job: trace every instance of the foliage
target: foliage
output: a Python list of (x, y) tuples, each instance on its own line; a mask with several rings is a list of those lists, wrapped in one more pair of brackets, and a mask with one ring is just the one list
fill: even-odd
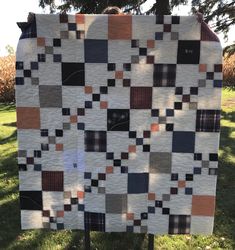
[[(16, 157), (17, 146), (16, 141), (16, 124), (15, 107), (7, 105), (0, 105), (0, 204), (0, 249), (3, 250), (48, 249), (84, 249), (83, 246), (84, 235), (82, 231), (72, 230), (53, 231), (47, 230), (20, 230), (20, 219), (18, 189), (18, 173)], [(155, 249), (161, 250), (165, 249), (170, 250), (209, 249), (214, 250), (231, 249), (235, 249), (235, 209), (235, 146), (234, 142), (235, 136), (235, 91), (227, 89), (223, 89), (221, 130), (221, 134), (219, 158), (219, 168), (215, 223), (214, 235), (210, 236), (191, 236), (187, 235), (173, 236), (166, 235), (155, 237)], [(111, 233), (91, 232), (91, 245), (92, 249), (103, 250), (111, 249), (115, 250), (119, 249), (126, 250), (133, 249), (138, 250), (147, 249), (147, 235), (142, 234), (124, 233)]]
[(223, 78), (224, 86), (235, 88), (235, 54), (228, 56), (225, 55), (223, 66)]
[(0, 102), (14, 102), (15, 100), (15, 93), (14, 89), (15, 79), (15, 56), (13, 55), (8, 55), (10, 56), (0, 57)]

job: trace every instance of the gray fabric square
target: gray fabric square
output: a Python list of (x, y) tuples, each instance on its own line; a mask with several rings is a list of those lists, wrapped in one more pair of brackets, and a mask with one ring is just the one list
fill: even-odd
[(150, 173), (171, 173), (171, 166), (172, 158), (171, 153), (165, 152), (151, 152), (150, 155)]
[(106, 212), (109, 213), (116, 213), (120, 214), (128, 212), (127, 211), (127, 195), (125, 194), (106, 194)]
[(41, 108), (48, 107), (62, 107), (62, 90), (61, 86), (50, 86), (43, 85), (39, 86), (39, 92), (40, 106)]

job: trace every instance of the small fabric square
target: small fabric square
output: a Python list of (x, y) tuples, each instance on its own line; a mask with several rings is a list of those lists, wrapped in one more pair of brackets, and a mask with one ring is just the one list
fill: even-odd
[(84, 221), (85, 231), (98, 231), (105, 232), (105, 215), (104, 213), (100, 213), (84, 212)]
[(63, 63), (61, 64), (62, 76), (62, 85), (71, 86), (85, 86), (85, 74), (84, 69), (85, 71), (85, 67), (84, 63)]
[(131, 40), (131, 46), (132, 48), (136, 48), (139, 47), (139, 40)]
[(155, 32), (155, 40), (163, 40), (163, 32)]
[(164, 24), (164, 15), (156, 15), (156, 24)]
[(18, 85), (24, 85), (24, 78), (22, 77), (16, 77), (15, 80), (15, 84)]
[(108, 41), (106, 40), (101, 40), (86, 39), (85, 38), (84, 43), (85, 63), (107, 63), (108, 61)]
[(171, 16), (172, 22), (172, 24), (180, 24), (180, 16)]
[(199, 64), (200, 54), (200, 41), (189, 41), (191, 40), (183, 41), (179, 40), (178, 43), (177, 63), (178, 64)]
[(176, 74), (176, 65), (174, 64), (155, 64), (154, 67), (154, 72), (153, 76), (154, 80), (154, 86), (159, 87), (173, 87), (175, 86)]
[(61, 39), (53, 39), (53, 46), (56, 47), (61, 47)]
[(116, 64), (114, 63), (108, 63), (107, 68), (108, 71), (115, 71), (116, 69)]
[(107, 127), (108, 131), (129, 131), (129, 119), (130, 121), (129, 114), (129, 110), (127, 109), (108, 109), (107, 112)]
[(148, 193), (149, 173), (128, 173), (128, 194)]
[(219, 132), (220, 130), (220, 110), (197, 110), (196, 125), (196, 131), (199, 132)]
[(38, 70), (38, 62), (31, 62), (30, 65), (31, 70)]
[(152, 105), (152, 87), (131, 87), (130, 98), (130, 108), (133, 109), (151, 109)]
[(42, 171), (42, 190), (45, 191), (61, 191), (61, 193), (64, 189), (64, 184), (63, 171)]
[(172, 148), (172, 152), (185, 153), (194, 153), (195, 143), (195, 134), (194, 132), (184, 131), (174, 131), (173, 134)]
[(169, 218), (169, 229), (168, 233), (171, 234), (189, 234), (190, 232), (191, 216), (189, 215), (170, 215)]
[(106, 131), (85, 131), (84, 139), (85, 147), (85, 151), (88, 152), (106, 152)]

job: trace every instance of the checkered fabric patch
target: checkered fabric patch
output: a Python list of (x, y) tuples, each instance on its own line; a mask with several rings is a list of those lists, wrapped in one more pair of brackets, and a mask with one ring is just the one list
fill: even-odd
[(158, 16), (61, 14), (55, 15), (31, 14), (30, 22), (18, 24), (22, 31), (18, 46), (16, 62), (16, 91), (19, 183), (19, 191), (22, 229), (43, 228), (55, 230), (66, 229), (71, 230), (75, 229), (108, 232), (128, 232), (157, 234), (212, 234), (215, 209), (216, 181), (218, 171), (218, 148), (220, 125), (220, 107), (222, 80), (222, 69), (221, 46), (216, 36), (204, 22), (199, 22), (195, 16)]
[(220, 130), (220, 110), (197, 110), (196, 130), (196, 131), (201, 132), (219, 132)]

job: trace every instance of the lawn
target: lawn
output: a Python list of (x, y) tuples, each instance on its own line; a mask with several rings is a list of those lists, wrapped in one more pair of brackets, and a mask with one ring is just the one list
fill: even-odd
[[(66, 230), (59, 231), (41, 230), (34, 230), (20, 231), (20, 220), (18, 190), (18, 172), (16, 158), (17, 147), (16, 136), (16, 122), (15, 107), (12, 105), (0, 105), (0, 249), (49, 249), (83, 249), (83, 232)], [(217, 190), (217, 201), (214, 232), (214, 236), (167, 236), (155, 237), (155, 249), (177, 250), (190, 249), (235, 249), (235, 139), (235, 92), (227, 89), (223, 89), (221, 132), (219, 159), (219, 172)], [(107, 233), (91, 232), (91, 243), (92, 249), (147, 249), (147, 235), (142, 234), (122, 233)]]

